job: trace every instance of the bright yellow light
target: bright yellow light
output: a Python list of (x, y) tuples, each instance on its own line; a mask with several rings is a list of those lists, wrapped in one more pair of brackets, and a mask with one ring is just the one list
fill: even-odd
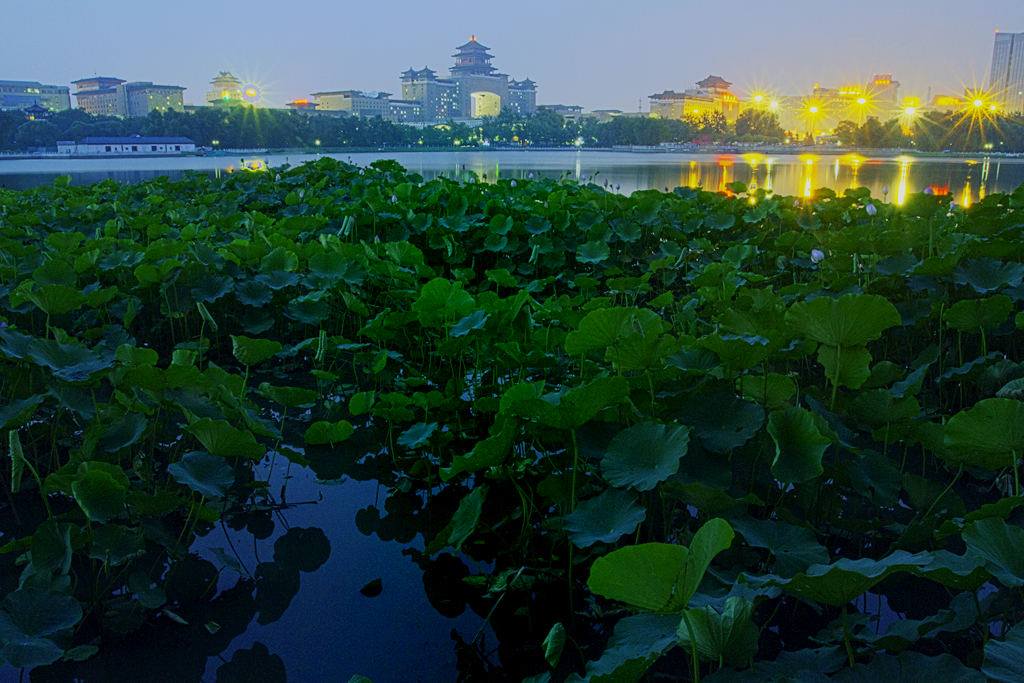
[(915, 107), (909, 106), (905, 108), (904, 113), (909, 117), (911, 117), (915, 115), (917, 111)]
[(819, 110), (817, 106), (813, 106), (809, 107), (809, 113), (813, 114), (817, 114)]
[(778, 106), (778, 102), (773, 100), (769, 104), (770, 109), (777, 109), (779, 105)]
[(983, 101), (979, 99), (975, 99), (972, 104), (976, 107), (980, 107), (984, 105)]
[(996, 111), (996, 105), (992, 104), (994, 105), (990, 105), (989, 109), (992, 111)]
[(760, 94), (758, 94), (754, 96), (753, 100), (758, 103), (760, 104), (764, 100), (764, 96)]
[(856, 100), (857, 104), (862, 105), (866, 104), (866, 99), (867, 98), (861, 97)]

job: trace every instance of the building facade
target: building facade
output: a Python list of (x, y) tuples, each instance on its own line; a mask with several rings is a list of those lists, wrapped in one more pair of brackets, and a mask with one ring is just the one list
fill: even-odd
[(492, 56), (488, 48), (477, 41), (474, 36), (466, 43), (456, 48), (454, 65), (449, 68), (449, 78), (438, 78), (436, 72), (426, 67), (421, 70), (409, 69), (401, 74), (402, 100), (420, 102), (423, 119), (440, 121), (458, 118), (478, 118), (498, 115), (505, 107), (525, 116), (536, 112), (536, 84), (528, 78), (520, 81), (514, 80), (491, 65)]
[(1013, 33), (997, 32), (995, 36), (989, 80), (989, 89), (1000, 103), (1002, 113), (1015, 114), (1024, 113), (1024, 33)]
[(86, 137), (79, 141), (57, 141), (58, 153), (73, 156), (148, 156), (177, 155), (187, 152), (194, 152), (196, 147), (192, 139), (181, 137), (144, 137), (136, 135), (125, 137)]
[(211, 80), (212, 89), (206, 93), (206, 100), (208, 105), (238, 104), (242, 102), (242, 82), (237, 78), (233, 76), (230, 72), (222, 71), (215, 78)]
[(326, 111), (345, 112), (353, 116), (370, 117), (377, 116), (383, 118), (387, 118), (389, 114), (389, 103), (390, 93), (368, 93), (357, 90), (341, 90), (312, 93), (317, 111)]
[(0, 110), (23, 110), (32, 106), (39, 106), (51, 111), (62, 111), (70, 109), (70, 101), (69, 88), (66, 86), (48, 85), (33, 81), (0, 80)]
[(154, 111), (172, 111), (184, 112), (183, 92), (185, 88), (180, 86), (160, 85), (145, 81), (127, 82), (122, 79), (106, 77), (91, 77), (71, 82), (76, 86), (75, 96), (79, 107), (88, 113), (94, 115), (126, 117), (143, 117)]
[(696, 88), (686, 90), (680, 93), (673, 90), (668, 90), (649, 96), (651, 117), (680, 120), (690, 117), (698, 117), (706, 114), (721, 113), (730, 121), (734, 121), (739, 114), (740, 106), (739, 99), (730, 91), (731, 83), (718, 76), (711, 75), (696, 84)]

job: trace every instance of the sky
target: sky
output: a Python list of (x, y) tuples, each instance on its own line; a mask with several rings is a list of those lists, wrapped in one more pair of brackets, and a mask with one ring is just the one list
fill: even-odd
[(967, 87), (987, 86), (995, 30), (1024, 33), (1024, 0), (859, 0), (854, 2), (789, 0), (775, 2), (663, 0), (529, 0), (507, 1), (307, 0), (0, 0), (0, 78), (66, 85), (80, 78), (98, 75), (184, 86), (186, 104), (204, 104), (211, 78), (224, 69), (261, 87), (265, 105), (274, 107), (317, 91), (352, 89), (401, 94), (400, 72), (427, 65), (445, 77), (455, 49), (472, 36), (491, 49), (494, 67), (516, 79), (529, 77), (537, 83), (537, 104), (573, 104), (592, 109), (648, 110), (647, 96), (668, 89), (682, 91), (712, 73), (726, 78), (740, 96), (762, 89), (780, 95), (806, 95), (815, 84), (827, 87), (866, 82), (873, 73), (892, 73), (905, 97), (960, 93)]

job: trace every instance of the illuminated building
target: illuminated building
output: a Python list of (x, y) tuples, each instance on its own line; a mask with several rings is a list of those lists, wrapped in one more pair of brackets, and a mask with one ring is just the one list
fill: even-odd
[(698, 88), (685, 90), (681, 93), (671, 90), (649, 96), (651, 116), (668, 119), (683, 119), (687, 117), (720, 112), (730, 121), (735, 120), (739, 112), (739, 99), (728, 90), (732, 84), (718, 76), (711, 75), (696, 84)]
[(579, 105), (550, 104), (548, 105), (537, 105), (537, 111), (549, 111), (557, 114), (568, 120), (577, 121), (582, 118), (583, 111), (583, 107)]
[(79, 107), (90, 114), (125, 117), (145, 117), (152, 111), (184, 111), (183, 94), (184, 86), (160, 85), (145, 81), (127, 82), (122, 79), (103, 77), (92, 77), (71, 82), (76, 86), (75, 96)]
[(0, 110), (23, 110), (32, 106), (40, 106), (50, 111), (62, 111), (70, 109), (70, 103), (69, 88), (65, 86), (47, 85), (32, 81), (0, 80)]
[(437, 78), (436, 72), (425, 66), (422, 70), (409, 69), (401, 74), (401, 91), (403, 100), (420, 102), (423, 115), (429, 120), (447, 120), (458, 116), (458, 85), (454, 80)]
[(989, 89), (1000, 99), (1004, 113), (1024, 113), (1024, 33), (1004, 33), (996, 31), (989, 80)]
[(368, 93), (357, 90), (341, 90), (312, 93), (317, 111), (345, 112), (352, 116), (371, 117), (376, 116), (387, 119), (389, 112), (389, 103), (390, 93)]
[(402, 100), (420, 102), (424, 120), (444, 120), (450, 118), (477, 118), (497, 115), (504, 107), (521, 114), (533, 114), (536, 110), (536, 84), (528, 78), (521, 81), (511, 80), (507, 74), (499, 73), (490, 63), (493, 58), (488, 48), (477, 41), (474, 36), (466, 43), (456, 48), (455, 63), (449, 70), (449, 78), (438, 78), (436, 72), (426, 67), (421, 70), (409, 69), (401, 74)]
[(232, 103), (237, 104), (243, 102), (241, 87), (243, 83), (229, 72), (221, 71), (215, 78), (211, 80), (212, 89), (207, 92), (206, 100), (209, 105), (230, 104)]
[(900, 83), (894, 79), (891, 73), (887, 74), (877, 74), (873, 76), (872, 80), (867, 87), (871, 97), (875, 102), (887, 106), (897, 107), (899, 100), (898, 92)]
[(91, 115), (124, 116), (123, 108), (117, 87), (126, 82), (122, 79), (106, 77), (92, 77), (71, 82), (76, 88), (75, 96), (79, 107)]
[(386, 118), (391, 121), (398, 123), (417, 122), (422, 120), (422, 106), (420, 102), (407, 100), (388, 100), (388, 112)]

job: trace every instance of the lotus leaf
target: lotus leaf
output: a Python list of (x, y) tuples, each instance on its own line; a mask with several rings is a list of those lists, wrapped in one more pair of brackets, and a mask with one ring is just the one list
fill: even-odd
[(588, 587), (596, 594), (656, 613), (678, 614), (686, 609), (714, 556), (731, 545), (734, 534), (728, 523), (720, 519), (712, 519), (705, 523), (695, 535), (689, 548), (683, 546), (663, 543), (647, 543), (621, 548), (597, 559), (592, 567)]
[(123, 514), (126, 500), (126, 488), (107, 472), (100, 470), (89, 470), (72, 483), (72, 489), (75, 500), (89, 519), (96, 522), (104, 523)]
[(635, 532), (646, 516), (646, 510), (637, 504), (634, 494), (616, 489), (610, 489), (593, 498), (580, 502), (572, 513), (565, 517), (563, 525), (571, 540), (577, 547), (584, 548), (600, 543), (613, 543), (623, 536)]
[(797, 334), (822, 344), (845, 347), (861, 345), (879, 338), (884, 330), (900, 324), (901, 320), (895, 306), (882, 296), (865, 294), (848, 294), (835, 299), (823, 296), (804, 302), (798, 302), (792, 305), (785, 315), (786, 324)]
[(280, 342), (273, 340), (252, 338), (241, 335), (231, 335), (233, 352), (236, 359), (245, 366), (255, 365), (273, 356), (281, 351), (283, 347)]
[(233, 471), (224, 458), (202, 451), (190, 451), (182, 456), (179, 461), (171, 464), (167, 467), (168, 472), (175, 480), (208, 498), (219, 498), (225, 495), (230, 487), (234, 484), (235, 478)]
[(690, 609), (686, 611), (687, 619), (680, 622), (676, 630), (680, 645), (689, 650), (695, 642), (699, 654), (706, 659), (718, 662), (724, 662), (736, 668), (748, 667), (758, 649), (759, 630), (751, 618), (753, 603), (741, 597), (734, 596), (727, 599), (720, 614), (709, 607)]
[(1006, 632), (1003, 640), (989, 639), (984, 648), (984, 662), (982, 666), (982, 671), (988, 680), (1003, 683), (1018, 683), (1024, 670), (1024, 628), (1019, 624)]
[(1018, 459), (1024, 455), (1024, 403), (1008, 398), (982, 399), (971, 408), (959, 412), (953, 416), (945, 426), (945, 446), (949, 452), (948, 459), (952, 462), (994, 470), (1009, 466), (1015, 467)]
[(650, 490), (678, 471), (680, 460), (686, 455), (690, 429), (684, 426), (644, 422), (627, 428), (613, 438), (601, 463), (601, 470), (609, 482), (614, 486), (622, 488), (630, 487), (640, 491)]
[(194, 422), (184, 429), (190, 433), (201, 443), (208, 452), (216, 456), (229, 457), (241, 457), (253, 459), (262, 458), (266, 452), (266, 448), (258, 443), (251, 431), (235, 428), (225, 420), (216, 420), (205, 417)]

